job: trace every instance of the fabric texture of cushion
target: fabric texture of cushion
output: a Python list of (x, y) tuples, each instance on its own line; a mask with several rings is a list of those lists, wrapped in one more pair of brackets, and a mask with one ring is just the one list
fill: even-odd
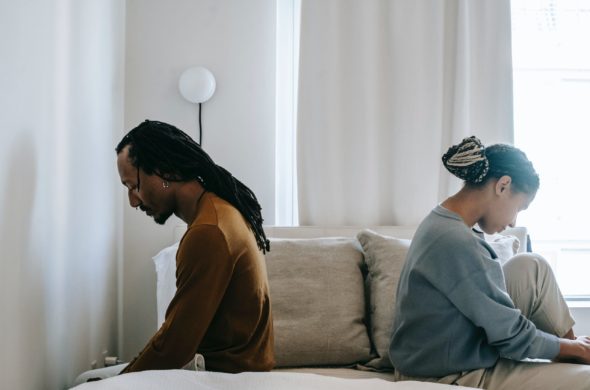
[(363, 272), (362, 274), (363, 257), (355, 238), (321, 238), (319, 239), (271, 239), (271, 249), (266, 255), (274, 323), (275, 345), (275, 356), (277, 367), (286, 367), (352, 365), (359, 362), (367, 362), (371, 357), (371, 348), (365, 320), (365, 301)]
[(394, 308), (396, 297), (396, 290), (407, 252), (410, 245), (410, 240), (384, 236), (370, 230), (363, 230), (357, 236), (365, 254), (365, 259), (368, 269), (368, 275), (370, 324), (372, 339), (377, 356), (367, 363), (368, 367), (379, 370), (388, 370), (393, 368), (389, 359), (389, 347), (394, 315)]

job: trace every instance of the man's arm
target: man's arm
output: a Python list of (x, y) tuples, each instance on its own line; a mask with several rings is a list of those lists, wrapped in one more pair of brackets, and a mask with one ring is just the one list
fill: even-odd
[(151, 339), (143, 350), (121, 373), (157, 369), (168, 369), (181, 368), (193, 358), (217, 310), (231, 279), (234, 266), (224, 237), (218, 227), (209, 225), (201, 225), (190, 228), (181, 242), (177, 256), (177, 291), (167, 310), (165, 320), (161, 328)]

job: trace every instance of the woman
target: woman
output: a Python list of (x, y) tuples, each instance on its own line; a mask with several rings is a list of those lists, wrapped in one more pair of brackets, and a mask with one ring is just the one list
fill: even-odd
[(422, 380), (492, 389), (539, 388), (590, 389), (590, 365), (521, 361), (526, 358), (535, 358), (590, 363), (590, 337), (574, 337), (572, 327), (574, 322), (546, 261), (538, 255), (524, 254), (516, 256), (501, 266), (493, 249), (472, 231), (474, 224), (488, 234), (500, 232), (508, 226), (514, 226), (518, 212), (525, 210), (534, 198), (539, 185), (539, 177), (523, 152), (511, 146), (498, 144), (485, 148), (476, 137), (470, 137), (449, 149), (442, 159), (445, 166), (451, 173), (465, 181), (463, 188), (436, 207), (425, 219), (416, 231), (399, 281), (390, 353), (398, 380)]

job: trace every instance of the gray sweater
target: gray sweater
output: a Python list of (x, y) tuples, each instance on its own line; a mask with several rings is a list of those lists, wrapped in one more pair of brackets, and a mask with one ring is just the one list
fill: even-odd
[(501, 357), (517, 360), (528, 358), (553, 358), (559, 353), (559, 341), (557, 337), (538, 330), (514, 305), (506, 290), (502, 268), (492, 248), (483, 240), (475, 236), (459, 216), (438, 205), (425, 219), (418, 228), (412, 241), (399, 281), (392, 336), (389, 353), (393, 366), (402, 373), (409, 376), (438, 377), (462, 371), (491, 367)]

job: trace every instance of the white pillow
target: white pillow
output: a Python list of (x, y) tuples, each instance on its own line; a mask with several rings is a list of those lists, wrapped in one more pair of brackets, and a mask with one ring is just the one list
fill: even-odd
[(485, 238), (488, 243), (496, 253), (501, 264), (503, 264), (512, 257), (519, 252), (519, 248), (521, 247), (519, 239), (515, 236), (509, 235), (496, 234)]
[(519, 253), (523, 253), (527, 251), (528, 237), (527, 239), (528, 232), (526, 227), (520, 226), (506, 229), (502, 232), (491, 235), (484, 233), (484, 239), (489, 242), (492, 242), (499, 238), (507, 236), (512, 236), (517, 238), (519, 243), (518, 249), (515, 254)]
[(166, 311), (170, 303), (176, 292), (176, 255), (179, 245), (179, 241), (171, 246), (163, 249), (155, 256), (153, 258), (155, 265), (157, 280), (157, 327), (160, 328), (164, 321)]
[(484, 238), (494, 250), (498, 256), (499, 261), (503, 264), (513, 256), (519, 253), (523, 253), (527, 251), (528, 238), (527, 236), (528, 232), (526, 227), (519, 226), (519, 227), (508, 228), (500, 233), (489, 235), (484, 233)]
[(509, 228), (499, 233), (505, 236), (515, 236), (518, 240), (520, 244), (519, 248), (517, 253), (523, 253), (527, 252), (529, 242), (528, 231), (526, 227), (522, 226), (517, 226), (519, 227)]

